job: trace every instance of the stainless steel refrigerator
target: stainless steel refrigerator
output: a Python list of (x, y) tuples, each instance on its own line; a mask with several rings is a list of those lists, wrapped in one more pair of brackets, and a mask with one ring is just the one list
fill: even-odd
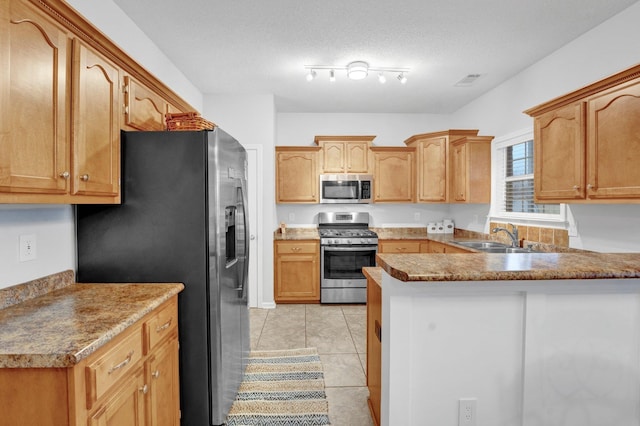
[(249, 330), (247, 294), (248, 252), (249, 246), (246, 208), (246, 152), (240, 143), (217, 127), (214, 131), (174, 132), (122, 132), (122, 205), (77, 205), (77, 278), (79, 282), (182, 282), (186, 286), (179, 298), (180, 380), (182, 425), (219, 425), (223, 423), (236, 394), (245, 368), (249, 350)]

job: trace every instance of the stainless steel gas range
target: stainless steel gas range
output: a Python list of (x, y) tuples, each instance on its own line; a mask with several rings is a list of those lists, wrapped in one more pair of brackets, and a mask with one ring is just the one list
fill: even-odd
[(363, 267), (375, 266), (378, 241), (377, 233), (369, 230), (369, 214), (365, 212), (321, 212), (319, 216), (319, 228), (321, 255), (321, 303), (366, 303), (366, 279), (361, 271)]

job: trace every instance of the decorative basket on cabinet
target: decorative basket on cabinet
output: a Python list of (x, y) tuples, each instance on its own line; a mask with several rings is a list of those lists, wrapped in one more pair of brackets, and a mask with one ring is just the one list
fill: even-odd
[(215, 123), (209, 121), (203, 118), (197, 112), (188, 112), (186, 113), (169, 113), (165, 114), (166, 123), (168, 131), (183, 131), (206, 130), (212, 130), (216, 127)]

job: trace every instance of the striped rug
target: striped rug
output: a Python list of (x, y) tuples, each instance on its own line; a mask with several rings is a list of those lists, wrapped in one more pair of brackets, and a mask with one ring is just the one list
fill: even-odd
[(329, 425), (328, 404), (325, 393), (322, 364), (315, 348), (272, 351), (255, 351), (251, 352), (246, 371), (236, 400), (233, 404), (227, 419), (227, 426), (245, 426), (262, 425), (266, 426)]

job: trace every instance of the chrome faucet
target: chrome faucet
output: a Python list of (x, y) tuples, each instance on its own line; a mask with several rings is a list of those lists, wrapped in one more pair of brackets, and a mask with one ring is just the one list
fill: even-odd
[(511, 243), (512, 247), (519, 247), (519, 241), (518, 230), (514, 224), (508, 223), (512, 228), (511, 232), (506, 228), (501, 227), (497, 227), (492, 229), (492, 233), (496, 233), (500, 231), (503, 231), (507, 233), (511, 239)]

